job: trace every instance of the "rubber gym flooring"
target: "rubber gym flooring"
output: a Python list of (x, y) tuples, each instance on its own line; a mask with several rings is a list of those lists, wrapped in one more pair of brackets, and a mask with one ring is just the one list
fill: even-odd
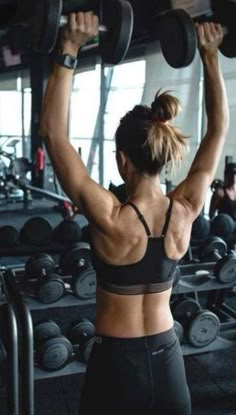
[[(185, 357), (186, 373), (192, 399), (193, 410), (192, 415), (236, 415), (236, 344), (232, 348), (220, 351), (203, 354), (194, 355)], [(53, 378), (35, 381), (35, 415), (78, 415), (78, 407), (80, 392), (80, 387), (83, 381), (83, 375), (73, 375), (56, 378)], [(11, 224), (15, 226), (19, 229), (28, 217), (40, 215), (48, 218), (53, 226), (60, 222), (62, 218), (53, 208), (56, 203), (37, 200), (35, 203), (36, 208), (26, 212), (22, 210), (20, 204), (0, 207), (0, 226), (7, 224)], [(0, 389), (0, 415), (7, 415), (5, 399)], [(230, 305), (236, 309), (236, 294), (229, 298)], [(82, 227), (86, 222), (82, 217), (78, 216), (78, 222)], [(71, 310), (64, 309), (64, 314), (71, 313)], [(19, 263), (19, 258), (15, 258), (15, 262)], [(11, 258), (10, 262), (14, 262), (14, 258)], [(16, 208), (20, 210), (17, 213)]]

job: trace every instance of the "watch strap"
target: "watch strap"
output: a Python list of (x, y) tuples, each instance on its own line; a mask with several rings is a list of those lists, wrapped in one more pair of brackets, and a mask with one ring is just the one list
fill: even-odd
[(78, 61), (78, 60), (75, 56), (68, 54), (58, 54), (56, 57), (56, 63), (69, 69), (75, 70), (74, 69), (76, 68)]

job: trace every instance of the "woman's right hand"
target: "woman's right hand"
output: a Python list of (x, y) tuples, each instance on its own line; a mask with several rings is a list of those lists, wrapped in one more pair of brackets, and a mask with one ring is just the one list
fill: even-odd
[(87, 42), (95, 37), (98, 33), (98, 27), (99, 23), (98, 18), (92, 11), (88, 12), (84, 12), (72, 13), (69, 16), (68, 22), (63, 29), (60, 40), (62, 52), (68, 51), (69, 49), (77, 53), (80, 47)]
[(211, 22), (205, 22), (203, 23), (197, 23), (195, 24), (197, 33), (198, 41), (198, 48), (201, 55), (203, 59), (205, 55), (209, 55), (216, 54), (217, 50), (223, 39), (223, 30), (221, 25), (217, 23)]

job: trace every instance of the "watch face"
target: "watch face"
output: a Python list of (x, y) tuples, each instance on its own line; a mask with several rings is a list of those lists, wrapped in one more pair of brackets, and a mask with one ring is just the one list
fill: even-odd
[(56, 62), (61, 65), (70, 69), (75, 69), (77, 65), (77, 58), (71, 55), (67, 54), (62, 54), (64, 55), (57, 55)]

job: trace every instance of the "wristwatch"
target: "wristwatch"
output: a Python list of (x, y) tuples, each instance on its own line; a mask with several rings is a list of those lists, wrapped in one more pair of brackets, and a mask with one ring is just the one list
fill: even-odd
[(58, 63), (60, 65), (73, 70), (76, 68), (78, 60), (77, 58), (69, 54), (58, 54), (56, 57), (56, 63)]

